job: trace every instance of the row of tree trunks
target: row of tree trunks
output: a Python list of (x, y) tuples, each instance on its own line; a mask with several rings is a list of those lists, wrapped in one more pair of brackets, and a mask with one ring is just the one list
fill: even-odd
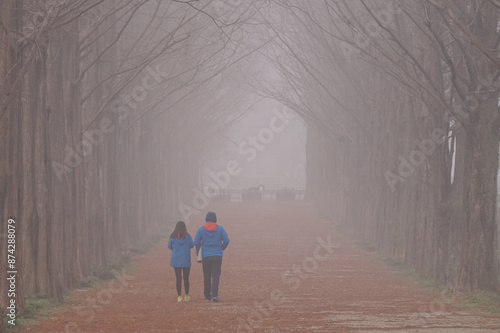
[[(184, 196), (191, 201), (193, 196), (192, 187), (199, 184), (197, 161), (201, 137), (186, 143), (182, 133), (175, 134), (171, 124), (181, 123), (183, 113), (177, 108), (159, 121), (157, 116), (147, 116), (135, 121), (132, 113), (123, 121), (112, 107), (103, 107), (106, 96), (117, 93), (115, 86), (99, 84), (116, 74), (122, 50), (134, 47), (134, 41), (128, 40), (113, 44), (119, 29), (111, 23), (117, 16), (110, 15), (107, 21), (89, 35), (89, 29), (81, 29), (81, 18), (67, 19), (59, 27), (56, 15), (65, 4), (37, 2), (1, 1), (0, 19), (5, 28), (0, 29), (0, 118), (0, 151), (0, 201), (2, 212), (0, 256), (7, 258), (7, 220), (15, 218), (17, 243), (16, 253), (18, 274), (16, 298), (17, 307), (24, 308), (25, 295), (43, 294), (63, 301), (63, 289), (78, 287), (79, 280), (90, 275), (94, 266), (105, 265), (147, 237), (156, 233), (159, 228), (179, 217), (178, 207)], [(45, 12), (46, 23), (56, 26), (51, 29), (41, 29), (34, 39), (18, 44), (20, 34), (33, 13)], [(126, 79), (115, 84), (129, 89), (128, 93), (144, 82), (144, 76), (153, 74), (144, 70), (141, 75)], [(92, 51), (81, 52), (83, 36), (96, 39)], [(149, 92), (149, 102), (169, 91), (158, 88)], [(6, 293), (1, 292), (0, 307), (4, 308), (8, 301)], [(7, 290), (7, 280), (1, 279), (0, 290)], [(90, 123), (100, 109), (104, 110), (95, 123)], [(6, 271), (6, 260), (0, 260), (0, 270)], [(91, 96), (84, 101), (83, 97), (99, 85)], [(107, 131), (96, 133), (98, 126), (107, 127)], [(182, 83), (171, 84), (176, 89), (182, 88)], [(143, 110), (138, 102), (135, 114)], [(114, 5), (107, 2), (102, 10)], [(143, 21), (135, 26), (148, 26)], [(104, 55), (99, 54), (105, 49), (109, 51)], [(153, 76), (147, 83), (158, 79)]]
[[(296, 37), (283, 31), (279, 33), (284, 50), (296, 63), (288, 78), (293, 82), (295, 73), (300, 73), (302, 82), (296, 84), (303, 100), (299, 107), (314, 106), (312, 115), (340, 133), (338, 123), (342, 123), (347, 130), (349, 139), (339, 140), (312, 121), (308, 121), (308, 184), (307, 197), (316, 203), (324, 215), (328, 216), (357, 238), (379, 250), (402, 259), (417, 271), (457, 290), (497, 289), (498, 282), (497, 226), (495, 222), (499, 141), (498, 102), (498, 87), (494, 73), (499, 70), (497, 62), (488, 57), (488, 50), (496, 50), (498, 12), (490, 2), (484, 2), (477, 8), (464, 1), (446, 5), (432, 1), (419, 2), (403, 1), (400, 7), (369, 0), (358, 2), (340, 1), (321, 9), (298, 3), (281, 5), (290, 17), (300, 17), (299, 24), (291, 28), (307, 35)], [(290, 45), (304, 45), (307, 55), (290, 50)], [(331, 87), (322, 97), (315, 93), (322, 87)], [(362, 126), (352, 125), (352, 114), (362, 121)], [(345, 27), (334, 22), (335, 14), (345, 21)], [(468, 110), (463, 106), (472, 101), (479, 103)], [(479, 82), (485, 82), (479, 96), (475, 98), (480, 88)], [(464, 20), (472, 23), (466, 27), (460, 24)], [(334, 115), (330, 119), (324, 115), (329, 111)], [(324, 36), (336, 36), (333, 42)], [(331, 66), (340, 60), (341, 67)], [(287, 74), (281, 65), (277, 69)]]
[[(0, 83), (0, 129), (0, 219), (0, 257), (0, 271), (4, 272), (8, 271), (7, 263), (8, 219), (15, 219), (17, 242), (22, 236), (21, 231), (22, 221), (20, 213), (23, 203), (23, 192), (21, 187), (23, 182), (23, 171), (22, 138), (23, 132), (21, 108), (22, 103), (21, 96), (21, 86), (19, 82), (23, 66), (21, 51), (9, 31), (19, 31), (22, 27), (22, 13), (23, 1), (2, 1), (2, 9), (0, 13), (0, 19), (4, 26), (0, 31)], [(9, 289), (9, 281), (3, 277), (0, 281), (0, 301), (1, 307), (5, 306), (9, 300), (5, 291)], [(24, 306), (24, 288), (18, 278), (17, 288), (16, 306)], [(23, 262), (19, 242), (16, 249), (16, 267), (20, 271)], [(3, 319), (0, 323), (0, 330), (3, 326)]]

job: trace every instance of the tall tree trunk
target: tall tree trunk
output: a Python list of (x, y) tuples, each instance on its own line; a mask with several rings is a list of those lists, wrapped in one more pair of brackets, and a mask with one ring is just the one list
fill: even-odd
[[(0, 20), (4, 26), (0, 31), (0, 81), (0, 129), (0, 182), (0, 258), (0, 272), (7, 272), (7, 246), (5, 246), (8, 234), (7, 221), (13, 218), (16, 222), (16, 266), (19, 272), (16, 287), (16, 306), (24, 308), (24, 292), (19, 278), (23, 273), (21, 269), (22, 265), (22, 246), (26, 243), (23, 239), (24, 235), (19, 230), (24, 223), (22, 211), (22, 168), (22, 130), (21, 107), (21, 86), (15, 83), (20, 79), (21, 69), (23, 65), (22, 55), (23, 51), (16, 42), (20, 35), (16, 33), (22, 30), (22, 15), (23, 1), (6, 0), (1, 3)], [(0, 281), (0, 308), (6, 307), (8, 301), (7, 294), (3, 291), (8, 290), (8, 281), (4, 277)], [(0, 322), (0, 330), (4, 324)]]
[(466, 225), (463, 231), (462, 264), (457, 287), (468, 290), (485, 289), (496, 289), (498, 285), (496, 242), (496, 222), (495, 218), (496, 206), (498, 162), (499, 138), (498, 95), (492, 94), (487, 100), (480, 104), (479, 109), (471, 117), (471, 127), (466, 136), (465, 157), (466, 169), (464, 178), (470, 180), (465, 183), (465, 195), (463, 199), (463, 213), (466, 217)]
[(53, 245), (55, 267), (50, 270), (51, 278), (58, 282), (54, 297), (62, 300), (62, 287), (68, 288), (75, 287), (77, 278), (82, 275), (81, 271), (82, 263), (88, 260), (86, 241), (88, 229), (85, 218), (83, 201), (84, 197), (83, 184), (84, 158), (82, 152), (82, 127), (80, 102), (79, 69), (78, 24), (76, 20), (64, 27), (64, 31), (60, 30), (51, 31), (48, 51), (49, 59), (47, 73), (47, 106), (50, 111), (50, 123), (51, 161), (60, 163), (65, 165), (61, 175), (52, 170), (53, 208), (52, 236), (54, 240)]

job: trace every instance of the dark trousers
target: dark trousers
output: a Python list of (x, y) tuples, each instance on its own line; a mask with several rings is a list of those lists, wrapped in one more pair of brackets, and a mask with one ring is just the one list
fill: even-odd
[(204, 257), (202, 263), (203, 267), (204, 279), (204, 294), (206, 299), (210, 299), (218, 295), (218, 288), (220, 276), (221, 274), (222, 256), (207, 256), (209, 257)]
[(182, 292), (181, 286), (182, 280), (183, 278), (184, 282), (185, 294), (189, 294), (189, 281), (190, 267), (174, 267), (174, 269), (176, 277), (176, 287), (178, 295), (179, 296), (181, 296), (181, 290)]

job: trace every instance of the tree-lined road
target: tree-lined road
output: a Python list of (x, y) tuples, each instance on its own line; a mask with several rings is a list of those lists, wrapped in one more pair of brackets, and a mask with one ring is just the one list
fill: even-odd
[[(320, 218), (310, 205), (301, 203), (242, 203), (238, 204), (218, 204), (210, 208), (217, 212), (218, 221), (227, 231), (231, 242), (224, 254), (219, 295), (222, 303), (204, 302), (201, 266), (192, 255), (191, 290), (192, 302), (179, 304), (176, 299), (174, 271), (169, 267), (170, 253), (165, 239), (148, 254), (133, 257), (133, 263), (137, 269), (128, 276), (121, 276), (119, 280), (96, 289), (77, 290), (80, 300), (66, 312), (41, 319), (41, 325), (24, 329), (20, 332), (261, 332), (373, 333), (377, 332), (414, 333), (500, 333), (500, 316), (472, 313), (466, 310), (455, 296), (420, 290), (407, 276), (377, 258), (376, 254), (365, 252), (345, 236), (335, 231), (330, 222)], [(193, 236), (203, 221), (204, 214), (198, 214), (188, 225), (188, 230)]]

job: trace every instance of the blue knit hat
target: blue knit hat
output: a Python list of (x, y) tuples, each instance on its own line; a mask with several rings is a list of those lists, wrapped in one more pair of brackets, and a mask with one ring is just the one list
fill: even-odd
[(208, 222), (217, 222), (216, 214), (213, 212), (208, 212), (206, 216), (206, 217), (205, 221)]

